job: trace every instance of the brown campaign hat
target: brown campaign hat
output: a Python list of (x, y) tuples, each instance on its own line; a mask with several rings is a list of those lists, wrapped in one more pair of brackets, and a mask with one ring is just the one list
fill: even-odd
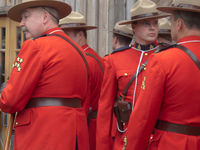
[(51, 7), (56, 9), (59, 13), (60, 18), (64, 18), (65, 16), (69, 15), (72, 9), (71, 6), (64, 2), (57, 0), (23, 0), (23, 2), (16, 5), (10, 8), (7, 13), (8, 17), (13, 20), (17, 22), (20, 22), (21, 20), (21, 14), (24, 9), (34, 7)]
[(162, 18), (158, 20), (159, 25), (159, 29), (158, 34), (171, 34), (171, 25), (170, 21), (166, 18)]
[(77, 28), (89, 30), (97, 28), (97, 26), (91, 26), (87, 25), (85, 19), (83, 15), (77, 12), (72, 11), (68, 16), (62, 19), (60, 19), (59, 24), (61, 29), (72, 29)]
[(127, 21), (128, 20), (123, 20), (118, 22), (117, 22), (114, 27), (113, 30), (114, 31), (109, 31), (123, 36), (124, 36), (132, 38), (133, 36), (133, 30), (132, 32), (131, 24), (119, 25), (122, 23)]
[(136, 21), (147, 19), (158, 18), (158, 19), (161, 18), (169, 16), (171, 14), (163, 14), (156, 9), (157, 7), (157, 6), (153, 1), (149, 0), (138, 0), (132, 7), (130, 11), (131, 15), (131, 20), (123, 23), (121, 24), (129, 24)]
[(164, 12), (171, 13), (175, 10), (179, 10), (188, 11), (196, 12), (200, 13), (200, 0), (174, 0), (171, 2), (173, 3), (168, 6), (165, 6), (157, 7), (157, 9)]

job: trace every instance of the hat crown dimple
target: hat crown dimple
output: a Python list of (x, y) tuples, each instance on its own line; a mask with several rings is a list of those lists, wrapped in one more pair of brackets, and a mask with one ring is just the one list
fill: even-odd
[(165, 29), (171, 30), (171, 24), (169, 20), (165, 18), (162, 18), (158, 20), (159, 24), (159, 29), (160, 29), (163, 30), (161, 29), (167, 30)]
[(153, 13), (158, 12), (157, 8), (156, 10), (157, 5), (153, 2), (149, 0), (138, 0), (132, 7), (130, 11), (131, 15), (131, 17), (132, 17), (144, 14)]
[(85, 19), (83, 15), (77, 12), (72, 11), (68, 16), (60, 20), (60, 25), (63, 24), (67, 24), (71, 23), (71, 24), (75, 23), (79, 23), (86, 24), (86, 23)]

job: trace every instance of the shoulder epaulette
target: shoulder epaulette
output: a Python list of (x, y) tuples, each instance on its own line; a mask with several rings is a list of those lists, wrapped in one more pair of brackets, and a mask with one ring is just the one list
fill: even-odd
[(159, 44), (159, 46), (155, 51), (154, 53), (156, 53), (166, 50), (170, 48), (176, 47), (177, 44), (175, 44), (169, 45), (169, 44), (164, 46), (161, 44)]
[(39, 36), (32, 39), (34, 40), (38, 38), (47, 36), (47, 34), (46, 34)]
[(131, 43), (130, 45), (118, 48), (119, 49), (115, 49), (112, 53), (111, 51), (111, 54), (121, 51), (128, 49), (132, 47)]

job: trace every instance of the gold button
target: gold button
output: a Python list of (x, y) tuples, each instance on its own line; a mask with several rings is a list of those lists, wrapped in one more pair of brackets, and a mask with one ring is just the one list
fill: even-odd
[(150, 138), (152, 141), (153, 137), (153, 136), (151, 136)]
[(145, 53), (145, 56), (148, 56), (148, 53)]
[(16, 122), (16, 125), (18, 125), (18, 122)]
[(146, 70), (146, 67), (143, 69)]
[(125, 126), (125, 123), (123, 123), (123, 126)]
[(126, 73), (123, 75), (127, 76), (129, 74)]

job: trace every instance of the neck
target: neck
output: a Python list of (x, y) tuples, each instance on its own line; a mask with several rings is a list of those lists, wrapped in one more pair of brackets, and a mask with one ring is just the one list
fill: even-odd
[(125, 46), (127, 45), (116, 43), (118, 44), (116, 44), (114, 49), (117, 49)]
[(81, 47), (85, 45), (86, 43), (87, 45), (87, 40), (84, 38), (83, 38), (79, 41), (78, 45), (82, 46)]

